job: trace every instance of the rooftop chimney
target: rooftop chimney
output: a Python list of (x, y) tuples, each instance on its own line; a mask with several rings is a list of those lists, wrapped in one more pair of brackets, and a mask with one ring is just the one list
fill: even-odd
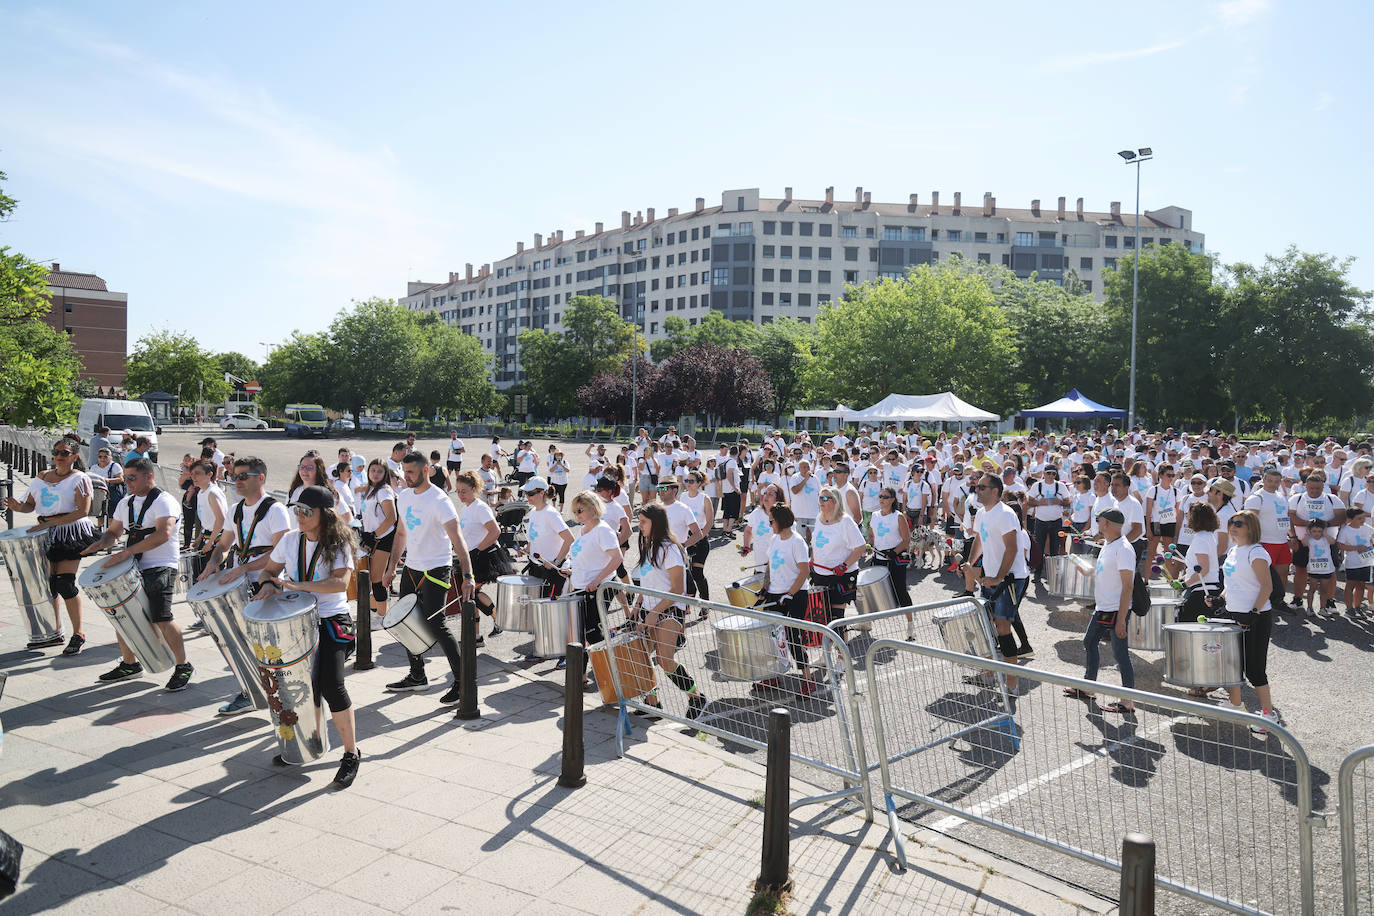
[(826, 187), (825, 196), (825, 205), (828, 207), (833, 207), (834, 199), (834, 186)]
[(1037, 217), (1041, 216), (1040, 207), (1040, 199), (1033, 199), (1031, 202), (1031, 210), (1032, 216)]
[(671, 218), (675, 217), (679, 215), (679, 209), (674, 207), (675, 208), (669, 208), (668, 213), (668, 217)]
[(517, 254), (524, 252), (525, 246), (523, 242), (517, 242), (517, 246), (516, 251)]
[(1121, 213), (1121, 203), (1118, 201), (1113, 201), (1110, 205), (1110, 213), (1113, 218), (1120, 219)]
[(953, 215), (961, 215), (961, 192), (954, 192), (954, 198), (952, 211)]
[(634, 227), (640, 227), (644, 223), (642, 211), (636, 211), (634, 216), (633, 223)]
[(793, 191), (792, 187), (785, 187), (785, 193), (784, 200), (791, 203), (793, 195)]
[(534, 233), (534, 248), (537, 250), (542, 247), (543, 243), (543, 236), (539, 233)]
[(622, 215), (621, 219), (622, 225), (622, 229), (629, 229), (631, 225), (631, 215), (629, 211), (622, 211)]
[(452, 272), (452, 270), (449, 274), (449, 278), (448, 282), (451, 284), (456, 282), (459, 276), (457, 272)]
[(584, 230), (578, 229), (575, 233), (575, 239), (579, 240), (584, 238), (586, 234)]
[(705, 204), (705, 198), (701, 197), (695, 198), (695, 212), (699, 213), (704, 210)]
[(855, 202), (857, 204), (861, 204), (863, 196), (863, 190), (862, 186), (856, 187)]
[(932, 191), (931, 215), (938, 214), (939, 210), (939, 191)]
[(655, 221), (655, 208), (647, 208), (646, 213), (646, 223), (651, 223)]
[(596, 234), (601, 234), (604, 230), (604, 222), (595, 222), (595, 230)]
[(53, 261), (52, 264), (51, 270), (55, 272), (60, 271), (61, 267), (60, 263)]
[(481, 265), (479, 276), (479, 279), (484, 279), (490, 276), (490, 263)]
[(1076, 200), (1076, 215), (1078, 220), (1082, 221), (1084, 218), (1084, 199), (1081, 197)]
[(1066, 198), (1062, 196), (1058, 197), (1057, 214), (1059, 220), (1065, 220)]
[(918, 194), (913, 193), (909, 195), (909, 205), (908, 207), (909, 211), (913, 212), (917, 209), (918, 203)]
[(552, 244), (561, 244), (564, 239), (564, 230), (560, 229), (556, 231), (552, 240)]
[(982, 215), (985, 217), (991, 216), (992, 200), (992, 196), (990, 192), (986, 192), (983, 196), (983, 202)]
[(997, 211), (996, 198), (994, 195), (991, 199), (991, 215), (995, 216)]
[(863, 206), (866, 210), (868, 208), (871, 202), (871, 192), (865, 191), (863, 195)]
[(474, 279), (474, 265), (468, 262), (465, 266), (466, 279), (470, 282)]

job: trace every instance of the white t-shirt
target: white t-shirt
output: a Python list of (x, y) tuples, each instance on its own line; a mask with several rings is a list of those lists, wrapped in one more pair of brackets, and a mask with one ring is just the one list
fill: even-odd
[(685, 545), (690, 536), (690, 526), (694, 524), (700, 525), (700, 521), (692, 509), (681, 501), (680, 496), (673, 504), (664, 506), (667, 517), (670, 532), (681, 543)]
[(569, 584), (573, 590), (584, 590), (596, 582), (595, 578), (619, 550), (618, 536), (603, 519), (589, 531), (578, 530), (575, 541), (570, 549), (571, 573)]
[(453, 558), (452, 547), (444, 526), (447, 522), (457, 520), (458, 514), (447, 493), (430, 484), (418, 495), (413, 488), (402, 488), (397, 495), (398, 523), (406, 527), (405, 548), (405, 566), (413, 570), (423, 571), (440, 567), (449, 567)]
[(1367, 568), (1374, 565), (1374, 529), (1365, 524), (1357, 528), (1346, 525), (1341, 528), (1338, 537), (1338, 543), (1359, 547), (1357, 550), (1346, 550), (1344, 564), (1346, 570)]
[(620, 536), (621, 520), (628, 520), (628, 515), (616, 500), (608, 502), (603, 502), (603, 513), (600, 521), (607, 525), (616, 535), (618, 540)]
[[(1004, 535), (1009, 532), (1016, 532), (1020, 527), (1015, 514), (1008, 505), (999, 501), (991, 507), (981, 506), (974, 519), (974, 527), (982, 545), (982, 568), (986, 577), (996, 577), (1001, 569), (1005, 548)], [(1010, 572), (1015, 575), (1015, 561)]]
[(796, 580), (800, 572), (800, 565), (809, 561), (808, 549), (805, 541), (794, 532), (790, 537), (785, 538), (774, 536), (771, 540), (767, 557), (768, 589), (775, 594), (785, 593)]
[(721, 492), (726, 495), (738, 492), (737, 486), (739, 471), (739, 466), (736, 460), (732, 458), (728, 458), (718, 464), (717, 470), (721, 485)]
[(356, 515), (356, 505), (354, 495), (351, 488), (351, 484), (336, 478), (331, 478), (331, 487), (335, 495), (337, 507), (341, 516), (350, 517)]
[[(75, 511), (77, 507), (76, 499), (79, 492), (88, 496), (92, 493), (92, 484), (85, 473), (74, 471), (54, 485), (37, 478), (30, 483), (25, 498), (33, 497), (36, 514), (46, 517), (56, 516)], [(127, 518), (121, 515), (121, 520), (127, 524)]]
[(1192, 541), (1188, 545), (1185, 560), (1185, 569), (1183, 577), (1185, 580), (1194, 574), (1196, 566), (1203, 565), (1200, 558), (1205, 555), (1210, 559), (1206, 567), (1207, 571), (1203, 578), (1203, 583), (1217, 586), (1220, 582), (1220, 559), (1218, 555), (1218, 541), (1216, 532), (1207, 532), (1194, 532)]
[(1075, 486), (1070, 503), (1070, 519), (1073, 523), (1082, 524), (1089, 522), (1092, 517), (1092, 510), (1096, 497), (1092, 490), (1080, 491)]
[(846, 562), (854, 549), (864, 545), (865, 540), (855, 520), (845, 515), (835, 522), (827, 524), (818, 520), (813, 530), (811, 544), (815, 566), (825, 568), (817, 570), (824, 575), (833, 575), (832, 570), (841, 563)]
[[(144, 570), (164, 567), (177, 568), (179, 563), (180, 545), (181, 506), (175, 497), (163, 490), (148, 508), (141, 524), (144, 529), (154, 529), (158, 519), (171, 516), (175, 521), (171, 534), (165, 543), (137, 555), (138, 567)], [(128, 531), (138, 520), (146, 499), (129, 494), (122, 499), (116, 509), (115, 515)], [(89, 482), (84, 475), (79, 475), (89, 488)]]
[(1136, 571), (1136, 555), (1129, 542), (1122, 536), (1103, 547), (1097, 559), (1094, 592), (1095, 608), (1100, 611), (1112, 612), (1119, 611), (1123, 587), (1120, 574), (1121, 570)]
[(518, 460), (518, 468), (520, 473), (527, 473), (532, 474), (537, 472), (539, 463), (538, 454), (533, 449), (527, 448), (520, 453)]
[[(1344, 504), (1336, 497), (1324, 492), (1314, 499), (1309, 496), (1303, 487), (1292, 494), (1289, 501), (1289, 507), (1296, 515), (1300, 522), (1320, 517), (1329, 523), (1335, 519), (1337, 511), (1345, 508)], [(1296, 534), (1300, 539), (1306, 531), (1305, 527), (1300, 527)]]
[(543, 559), (552, 564), (562, 549), (562, 532), (567, 530), (567, 525), (558, 511), (546, 505), (544, 508), (531, 511), (528, 517), (528, 532), (531, 554), (537, 554)]
[[(814, 474), (804, 479), (800, 474), (795, 474), (789, 477), (787, 486), (789, 501), (797, 519), (815, 519), (819, 514), (819, 493), (824, 483), (823, 478)], [(801, 483), (802, 487), (800, 491), (793, 492), (792, 488)]]
[(1144, 522), (1144, 510), (1143, 503), (1129, 496), (1117, 502), (1117, 507), (1122, 512), (1125, 519), (1122, 529), (1124, 538), (1128, 536), (1134, 524), (1139, 524), (1141, 529), (1136, 541), (1147, 537), (1147, 531)]
[(745, 519), (746, 526), (751, 531), (752, 537), (751, 548), (757, 557), (768, 557), (771, 542), (775, 535), (772, 531), (770, 518), (761, 506), (756, 506)]
[(899, 519), (902, 518), (896, 510), (888, 514), (875, 513), (870, 520), (870, 526), (873, 536), (873, 545), (877, 550), (889, 551), (906, 547), (901, 536)]
[(476, 550), (488, 533), (487, 528), (488, 523), (496, 523), (495, 514), (491, 506), (482, 500), (475, 498), (471, 504), (463, 505), (459, 511), (459, 529), (469, 550)]
[(1328, 535), (1332, 529), (1327, 529), (1320, 538), (1314, 536), (1309, 528), (1305, 540), (1309, 548), (1309, 556), (1307, 568), (1309, 573), (1322, 574), (1335, 573), (1335, 565), (1330, 542)]
[(861, 499), (861, 510), (867, 512), (875, 512), (879, 507), (879, 494), (883, 485), (880, 479), (864, 479), (860, 487)]
[[(344, 568), (351, 570), (354, 565), (351, 551), (338, 552), (332, 558), (321, 556), (316, 560), (313, 575), (307, 579), (306, 574), (319, 544), (305, 541), (305, 569), (300, 569), (300, 543), (304, 535), (297, 530), (284, 535), (271, 552), (271, 560), (284, 566), (279, 578), (291, 581), (319, 581), (330, 577), (334, 569)], [(311, 593), (316, 600), (317, 616), (324, 618), (348, 613), (348, 600), (345, 592)]]
[(1053, 503), (1049, 505), (1041, 505), (1031, 510), (1034, 518), (1043, 521), (1057, 521), (1062, 520), (1065, 508), (1054, 501), (1071, 497), (1069, 488), (1059, 481), (1049, 484), (1043, 481), (1038, 481), (1029, 488), (1029, 498), (1040, 500), (1049, 500)]
[[(278, 499), (269, 507), (261, 522), (254, 527), (253, 521), (256, 511), (262, 500), (268, 497), (264, 496), (251, 505), (242, 500), (232, 508), (229, 519), (229, 526), (234, 527), (236, 538), (235, 556), (245, 545), (248, 549), (271, 546), (277, 534), (292, 529), (293, 513)], [(249, 572), (249, 581), (258, 582), (262, 577), (262, 572)], [(237, 525), (234, 521), (234, 515), (239, 513), (239, 506), (242, 506), (241, 518)], [(250, 556), (248, 562), (255, 558)]]
[(551, 484), (558, 485), (567, 485), (569, 481), (569, 468), (565, 459), (556, 459), (551, 462), (549, 469), (549, 480)]
[[(1251, 567), (1255, 559), (1262, 559), (1265, 567), (1270, 565), (1269, 555), (1260, 544), (1246, 545), (1232, 545), (1222, 565), (1222, 569), (1225, 576), (1225, 588), (1227, 608), (1232, 612), (1248, 612), (1254, 608), (1261, 588), (1261, 583)], [(1270, 609), (1270, 604), (1267, 600), (1259, 610), (1266, 611)]]
[(659, 591), (671, 592), (671, 570), (675, 568), (683, 569), (684, 589), (686, 581), (686, 563), (682, 550), (675, 544), (670, 541), (665, 541), (658, 555), (651, 558), (643, 558), (633, 573), (643, 587)]
[(396, 493), (390, 486), (382, 486), (375, 494), (363, 496), (362, 526), (364, 531), (375, 533), (385, 521), (384, 504), (390, 502), (394, 504), (397, 498)]
[(230, 523), (227, 502), (222, 489), (217, 485), (211, 484), (208, 488), (197, 495), (196, 513), (202, 529), (206, 536), (212, 538), (217, 530), (215, 526), (214, 506), (218, 506), (223, 518), (221, 527), (229, 527)]
[(459, 438), (454, 438), (449, 441), (447, 449), (447, 461), (457, 463), (461, 463), (465, 447), (463, 441)]
[(1260, 543), (1277, 544), (1286, 542), (1291, 528), (1291, 520), (1288, 514), (1289, 501), (1280, 488), (1272, 493), (1260, 488), (1253, 491), (1245, 501), (1245, 508), (1255, 510), (1259, 517), (1261, 532)]
[(494, 468), (478, 469), (478, 475), (482, 482), (484, 495), (494, 496), (497, 491), (501, 478), (497, 470)]
[(1159, 524), (1172, 524), (1176, 522), (1177, 492), (1171, 487), (1160, 485), (1154, 485), (1146, 493), (1147, 499), (1153, 499), (1153, 508), (1151, 522)]

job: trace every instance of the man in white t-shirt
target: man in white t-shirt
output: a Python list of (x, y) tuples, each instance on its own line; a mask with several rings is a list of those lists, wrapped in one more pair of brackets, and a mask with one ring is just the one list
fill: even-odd
[(408, 450), (405, 442), (398, 442), (392, 448), (390, 457), (386, 459), (386, 464), (399, 481), (403, 476), (403, 469), (402, 462)]
[[(1019, 543), (1020, 524), (1015, 513), (1001, 500), (1004, 489), (1001, 479), (993, 474), (985, 474), (977, 483), (976, 492), (979, 509), (972, 521), (974, 543), (968, 564), (982, 567), (977, 579), (981, 589), (982, 598), (992, 603), (999, 650), (1003, 660), (1015, 664), (1019, 655), (1015, 638), (1012, 634), (1012, 622), (1029, 578), (1029, 573)], [(1007, 677), (1007, 689), (1013, 693), (1016, 688), (1016, 677)]]
[[(99, 539), (84, 550), (83, 555), (90, 555), (113, 545), (127, 530), (128, 539), (124, 548), (113, 553), (99, 565), (108, 569), (133, 559), (141, 575), (148, 604), (147, 611), (149, 618), (172, 652), (176, 665), (165, 689), (170, 692), (185, 690), (194, 669), (187, 659), (180, 630), (173, 621), (172, 606), (179, 565), (181, 508), (177, 499), (154, 485), (154, 464), (146, 458), (134, 458), (124, 464), (124, 480), (129, 492), (112, 512), (109, 525)], [(108, 684), (142, 674), (142, 666), (121, 636), (115, 631), (122, 662), (98, 679)]]
[[(411, 452), (404, 457), (404, 487), (397, 494), (398, 525), (383, 584), (389, 590), (395, 577), (398, 557), (405, 556), (405, 565), (401, 572), (401, 597), (415, 594), (418, 621), (433, 636), (448, 660), (453, 677), (453, 686), (439, 701), (444, 705), (455, 705), (459, 699), (461, 659), (457, 642), (447, 627), (444, 611), (456, 556), (462, 575), (461, 597), (464, 602), (471, 601), (475, 589), (469, 552), (458, 525), (458, 514), (448, 495), (430, 483), (427, 459), (422, 452)], [(411, 670), (406, 677), (385, 687), (392, 692), (422, 690), (428, 687), (424, 657), (407, 652)], [(388, 613), (396, 613), (399, 607), (397, 603)]]
[[(1099, 667), (1101, 635), (1104, 629), (1110, 631), (1113, 655), (1118, 664), (1123, 687), (1133, 688), (1135, 683), (1127, 638), (1127, 627), (1132, 599), (1136, 564), (1136, 553), (1122, 533), (1126, 518), (1121, 508), (1108, 508), (1097, 514), (1095, 520), (1105, 542), (1097, 560), (1094, 590), (1095, 611), (1083, 640), (1087, 656), (1084, 680), (1096, 681)], [(1102, 711), (1134, 715), (1133, 703), (1127, 699), (1104, 707)], [(1073, 687), (1064, 691), (1067, 696), (1091, 700), (1092, 696)]]
[(797, 473), (789, 477), (787, 484), (798, 533), (809, 542), (811, 531), (815, 524), (819, 514), (819, 493), (825, 482), (822, 476), (813, 473), (811, 461), (803, 457), (797, 464)]
[(1053, 465), (1046, 465), (1043, 471), (1044, 479), (1034, 482), (1028, 490), (1029, 499), (1027, 505), (1032, 515), (1032, 541), (1041, 545), (1041, 563), (1032, 571), (1038, 578), (1042, 573), (1044, 558), (1057, 554), (1062, 540), (1058, 535), (1062, 531), (1064, 515), (1072, 494), (1069, 488), (1058, 480), (1058, 468)]
[(1143, 505), (1131, 496), (1131, 478), (1123, 472), (1115, 472), (1111, 478), (1111, 493), (1124, 517), (1122, 537), (1131, 544), (1136, 553), (1138, 564), (1145, 562), (1147, 542)]
[(446, 467), (451, 478), (461, 470), (463, 455), (465, 451), (465, 444), (458, 436), (456, 430), (450, 430), (450, 438), (447, 447)]

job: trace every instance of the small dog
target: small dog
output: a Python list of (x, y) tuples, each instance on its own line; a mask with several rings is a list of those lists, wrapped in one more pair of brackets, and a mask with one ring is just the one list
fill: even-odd
[(912, 529), (910, 548), (914, 561), (919, 561), (922, 568), (939, 568), (943, 563), (943, 554), (946, 546), (945, 539), (941, 533), (933, 528), (923, 526)]

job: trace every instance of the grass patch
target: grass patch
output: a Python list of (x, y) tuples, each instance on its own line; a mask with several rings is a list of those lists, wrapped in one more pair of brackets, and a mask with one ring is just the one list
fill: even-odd
[(791, 882), (780, 889), (764, 888), (756, 886), (755, 893), (750, 901), (746, 910), (746, 916), (793, 916), (792, 911), (787, 908), (791, 898)]

